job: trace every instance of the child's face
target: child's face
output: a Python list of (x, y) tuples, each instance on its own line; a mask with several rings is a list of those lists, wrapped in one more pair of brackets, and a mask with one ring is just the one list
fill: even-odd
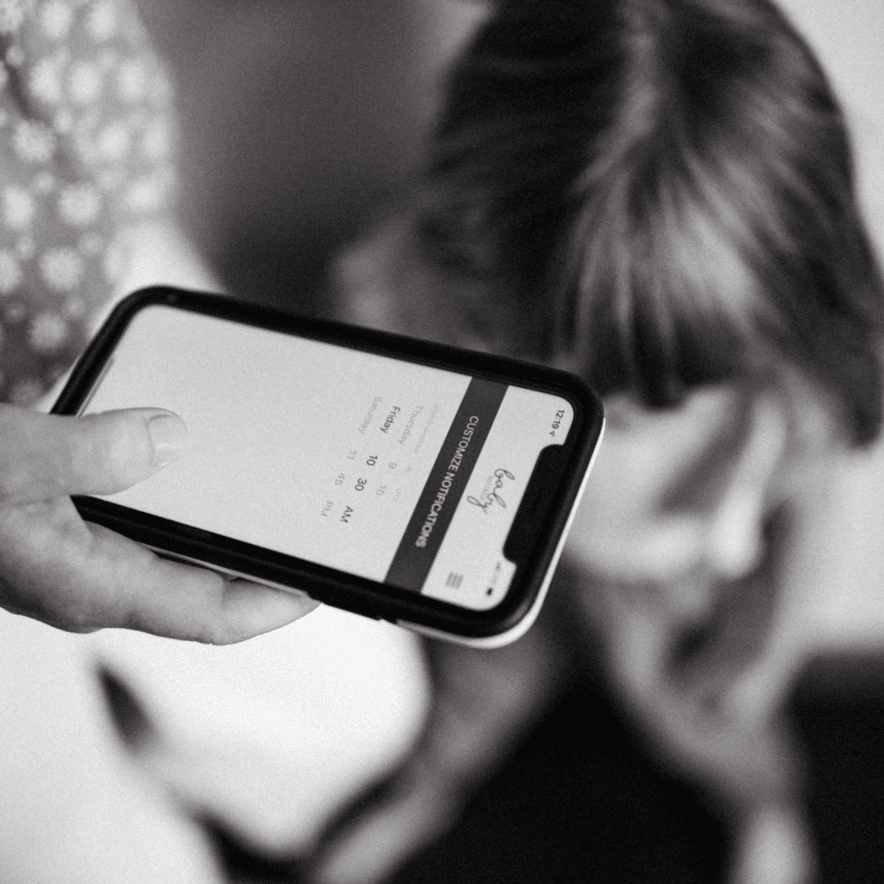
[(568, 541), (569, 557), (589, 579), (581, 594), (582, 608), (604, 635), (615, 674), (639, 703), (667, 702), (672, 709), (680, 701), (729, 691), (734, 677), (763, 653), (780, 601), (779, 573), (774, 573), (786, 551), (780, 547), (772, 554), (776, 522), (819, 492), (840, 443), (835, 418), (807, 384), (794, 380), (773, 390), (727, 385), (696, 391), (678, 409), (653, 411), (622, 395), (607, 400), (608, 428)]
[[(764, 532), (772, 514), (818, 478), (817, 471), (827, 463), (838, 438), (829, 413), (807, 387), (796, 385), (787, 392), (722, 386), (696, 391), (676, 410), (652, 410), (638, 405), (626, 395), (610, 396), (606, 403), (608, 422), (605, 437), (570, 539), (569, 552), (594, 576), (617, 583), (690, 586), (708, 582), (733, 582), (754, 571), (764, 551)], [(698, 585), (695, 593), (680, 590), (678, 604), (686, 616), (701, 612), (712, 602)]]

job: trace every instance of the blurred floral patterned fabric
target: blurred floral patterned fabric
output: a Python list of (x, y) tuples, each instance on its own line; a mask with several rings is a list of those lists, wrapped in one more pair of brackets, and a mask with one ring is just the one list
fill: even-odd
[(92, 316), (108, 300), (123, 269), (124, 254), (115, 236), (129, 225), (166, 214), (174, 186), (174, 134), (171, 88), (160, 63), (153, 53), (135, 9), (120, 0), (0, 0), (0, 263), (0, 400), (29, 406), (72, 364), (86, 343)]

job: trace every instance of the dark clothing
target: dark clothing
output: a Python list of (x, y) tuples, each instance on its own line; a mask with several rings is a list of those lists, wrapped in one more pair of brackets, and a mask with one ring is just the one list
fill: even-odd
[[(724, 827), (692, 788), (668, 774), (635, 737), (634, 729), (623, 720), (614, 703), (598, 689), (585, 688), (568, 693), (542, 722), (522, 739), (505, 764), (474, 793), (452, 831), (403, 866), (389, 884), (453, 884), (531, 884), (535, 882), (620, 884), (658, 882), (713, 884), (725, 880), (728, 846)], [(300, 865), (296, 860), (268, 861), (253, 857), (216, 830), (217, 844), (234, 882), (261, 884), (301, 881)]]
[(464, 881), (473, 884), (527, 884), (531, 882), (620, 882), (668, 882), (713, 884), (724, 879), (728, 844), (722, 822), (713, 817), (697, 793), (665, 772), (640, 743), (607, 697), (596, 691), (581, 690), (570, 693), (515, 751), (506, 765), (471, 798), (455, 828), (443, 839), (412, 861), (392, 880), (397, 884)]

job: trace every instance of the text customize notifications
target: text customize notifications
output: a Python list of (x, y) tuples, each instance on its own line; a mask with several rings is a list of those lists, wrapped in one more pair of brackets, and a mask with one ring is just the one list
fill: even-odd
[(520, 501), (542, 449), (565, 441), (574, 412), (567, 400), (551, 394), (162, 305), (150, 305), (133, 316), (88, 403), (89, 413), (124, 407), (159, 406), (178, 412), (188, 425), (189, 439), (182, 458), (146, 481), (108, 499), (130, 508), (478, 611), (497, 605), (506, 593), (516, 567), (502, 553)]

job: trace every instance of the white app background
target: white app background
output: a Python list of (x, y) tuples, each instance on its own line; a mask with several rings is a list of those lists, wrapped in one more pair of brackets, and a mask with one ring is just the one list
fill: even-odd
[(162, 517), (377, 580), (382, 581), (470, 377), (358, 352), (329, 345), (155, 304), (139, 312), (131, 322), (89, 404), (88, 412), (139, 406), (164, 407), (181, 415), (188, 427), (187, 447), (181, 458), (146, 481), (107, 499)]

